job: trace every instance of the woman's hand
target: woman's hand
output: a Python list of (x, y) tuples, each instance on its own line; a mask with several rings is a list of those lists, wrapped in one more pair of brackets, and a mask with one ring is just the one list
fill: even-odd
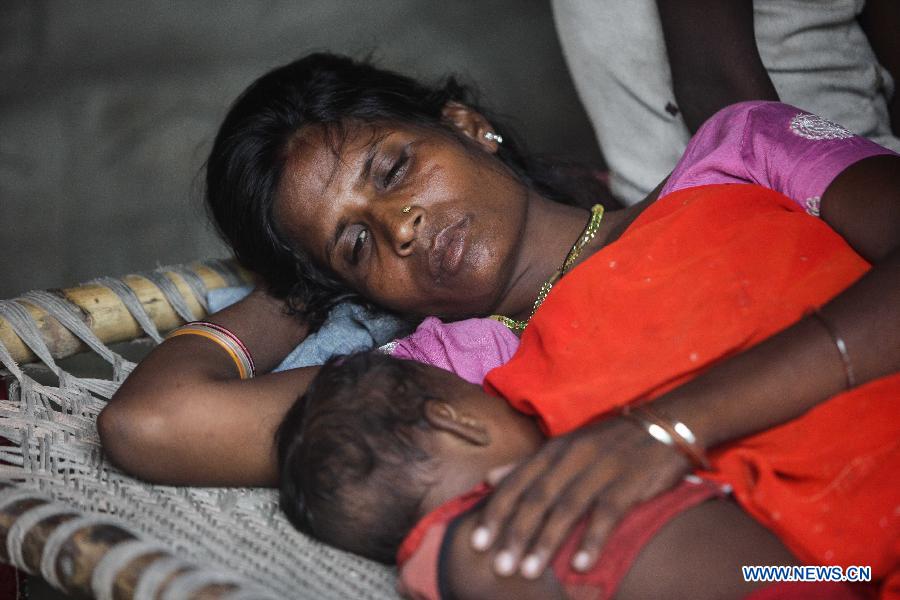
[(587, 571), (594, 565), (604, 542), (613, 528), (632, 507), (676, 485), (690, 469), (690, 462), (675, 449), (657, 441), (638, 425), (620, 417), (598, 422), (547, 442), (537, 454), (517, 466), (499, 485), (480, 514), (478, 527), (474, 530), (471, 541), (476, 550), (498, 549), (492, 562), (497, 575), (508, 576), (519, 570), (524, 577), (533, 579), (540, 576), (575, 524), (583, 517), (588, 516), (588, 523), (572, 562), (576, 570)]

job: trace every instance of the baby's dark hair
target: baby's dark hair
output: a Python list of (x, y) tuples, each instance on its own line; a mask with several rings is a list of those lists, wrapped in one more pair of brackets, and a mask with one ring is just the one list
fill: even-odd
[(308, 324), (318, 328), (334, 305), (349, 298), (368, 305), (326, 265), (317, 264), (308, 253), (290, 240), (274, 217), (276, 195), (288, 157), (290, 145), (298, 131), (313, 125), (339, 131), (348, 123), (411, 125), (453, 131), (443, 123), (442, 110), (449, 101), (467, 105), (487, 116), (504, 140), (496, 154), (500, 161), (527, 185), (556, 201), (591, 205), (602, 192), (601, 184), (585, 169), (573, 164), (547, 161), (530, 156), (516, 139), (512, 130), (476, 103), (473, 91), (452, 77), (432, 86), (400, 74), (342, 56), (318, 52), (273, 70), (252, 83), (233, 104), (218, 131), (206, 165), (206, 205), (218, 230), (242, 265), (262, 276), (272, 294), (285, 299), (291, 311), (301, 313)]
[(425, 492), (422, 482), (430, 456), (420, 444), (422, 433), (429, 428), (424, 416), (424, 403), (430, 398), (422, 365), (416, 362), (392, 358), (378, 352), (364, 352), (331, 360), (323, 366), (306, 391), (289, 410), (275, 435), (280, 481), (280, 505), (292, 524), (301, 531), (331, 545), (392, 565), (399, 545), (420, 517), (420, 505)]

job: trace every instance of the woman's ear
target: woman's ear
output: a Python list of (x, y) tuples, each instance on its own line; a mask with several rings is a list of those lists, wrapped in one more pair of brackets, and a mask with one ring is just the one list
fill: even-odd
[(488, 446), (492, 442), (489, 433), (483, 422), (479, 419), (460, 414), (455, 410), (451, 404), (442, 400), (430, 399), (425, 401), (424, 414), (426, 420), (434, 429), (452, 434), (470, 444), (478, 446)]
[(493, 127), (483, 115), (469, 107), (460, 103), (451, 101), (446, 104), (442, 111), (442, 120), (462, 134), (475, 142), (484, 149), (492, 154), (497, 152), (503, 138), (496, 134)]

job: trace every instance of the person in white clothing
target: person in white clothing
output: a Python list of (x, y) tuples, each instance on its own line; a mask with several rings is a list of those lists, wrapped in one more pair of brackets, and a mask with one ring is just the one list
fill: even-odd
[(896, 151), (900, 151), (900, 105), (894, 82), (900, 74), (900, 44), (895, 33), (900, 30), (900, 4), (892, 0), (747, 0), (724, 2), (718, 0), (553, 0), (553, 12), (563, 51), (609, 167), (613, 193), (629, 205), (641, 199), (674, 167), (691, 136), (708, 117), (727, 105), (746, 100), (779, 100), (808, 110)]

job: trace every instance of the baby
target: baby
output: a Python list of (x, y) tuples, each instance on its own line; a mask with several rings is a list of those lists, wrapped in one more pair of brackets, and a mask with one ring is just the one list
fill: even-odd
[(394, 563), (401, 541), (424, 515), (483, 481), (490, 470), (523, 459), (536, 451), (544, 439), (535, 420), (513, 409), (509, 404), (446, 370), (409, 360), (402, 360), (376, 352), (364, 352), (332, 360), (322, 368), (306, 392), (285, 417), (277, 436), (281, 483), (281, 505), (292, 523), (300, 530), (340, 548), (386, 563)]
[[(686, 590), (690, 597), (743, 597), (752, 586), (739, 581), (739, 564), (792, 564), (793, 558), (775, 537), (729, 502), (705, 502), (724, 495), (717, 486), (707, 483), (686, 483), (635, 509), (609, 537), (597, 566), (591, 573), (574, 573), (569, 565), (576, 546), (572, 537), (540, 580), (493, 576), (485, 553), (472, 552), (467, 543), (474, 523), (471, 510), (490, 490), (482, 483), (489, 471), (530, 456), (546, 441), (535, 419), (512, 408), (506, 401), (444, 369), (375, 352), (365, 352), (331, 360), (320, 371), (308, 389), (287, 414), (277, 434), (282, 507), (291, 522), (303, 532), (339, 548), (400, 567), (401, 591), (414, 598), (467, 597), (564, 597), (588, 586), (598, 591), (597, 597), (638, 597), (671, 596), (673, 585), (690, 585), (682, 574), (692, 569), (706, 574), (702, 590)], [(717, 566), (721, 567), (721, 582), (715, 580)]]

